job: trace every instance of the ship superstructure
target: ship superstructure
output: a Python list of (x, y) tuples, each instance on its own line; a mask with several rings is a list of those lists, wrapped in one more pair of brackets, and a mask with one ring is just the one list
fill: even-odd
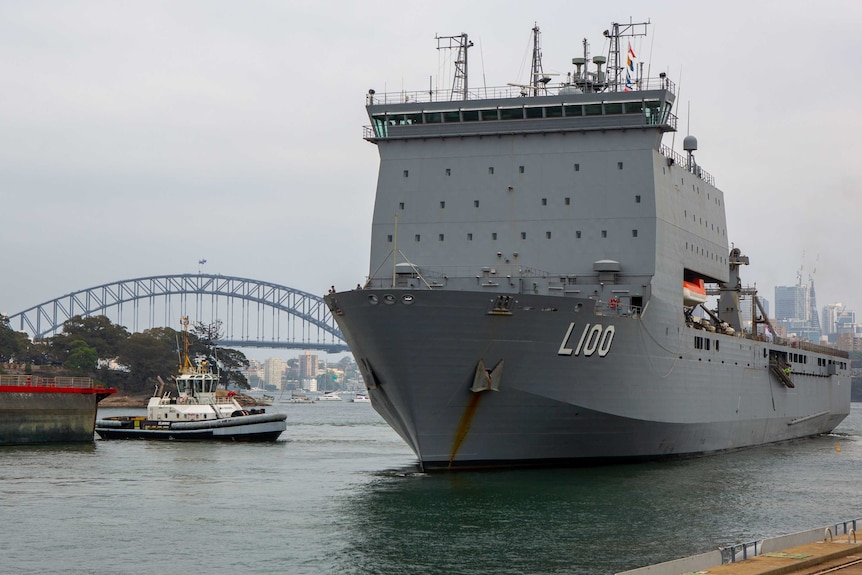
[[(849, 412), (850, 388), (846, 353), (801, 342), (767, 341), (756, 328), (766, 317), (742, 302), (757, 299), (743, 287), (738, 270), (748, 259), (728, 244), (724, 195), (695, 160), (696, 138), (685, 137), (682, 156), (663, 143), (664, 135), (676, 131), (675, 84), (663, 74), (648, 79), (636, 63), (631, 38), (646, 34), (647, 24), (613, 24), (606, 33), (608, 53), (590, 58), (588, 42), (564, 81), (554, 86), (542, 70), (538, 27), (534, 28), (533, 70), (528, 84), (470, 91), (465, 77), (444, 93), (367, 94), (367, 140), (378, 146), (380, 166), (372, 229), (370, 274), (362, 289), (328, 295), (326, 299), (360, 366), (374, 407), (415, 451), (424, 467), (523, 465), (687, 455), (742, 447), (831, 431)], [(469, 42), (464, 34), (454, 42), (464, 75)], [(707, 294), (721, 294), (716, 309), (706, 309)]]

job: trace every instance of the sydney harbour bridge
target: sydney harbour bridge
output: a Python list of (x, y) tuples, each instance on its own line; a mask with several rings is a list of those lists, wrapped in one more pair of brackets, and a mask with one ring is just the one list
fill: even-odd
[(180, 329), (179, 318), (187, 315), (192, 323), (212, 324), (220, 320), (222, 337), (218, 344), (227, 347), (255, 347), (286, 348), (323, 351), (331, 353), (349, 351), (322, 297), (277, 284), (246, 278), (198, 273), (156, 276), (122, 280), (89, 288), (64, 295), (9, 316), (10, 326), (37, 339), (51, 336), (62, 331), (63, 322), (77, 315), (84, 317), (103, 315), (132, 332), (161, 327)]

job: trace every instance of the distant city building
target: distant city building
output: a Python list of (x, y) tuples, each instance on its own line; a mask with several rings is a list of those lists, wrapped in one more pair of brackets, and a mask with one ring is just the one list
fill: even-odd
[(837, 301), (836, 303), (828, 304), (822, 308), (822, 319), (821, 323), (824, 333), (831, 334), (837, 333), (838, 317), (844, 310), (844, 305)]
[(813, 280), (807, 285), (800, 283), (794, 286), (775, 286), (775, 313), (776, 323), (785, 327), (788, 337), (793, 337), (810, 341), (815, 343), (820, 341), (822, 333), (819, 316), (816, 310), (816, 300)]
[(318, 356), (309, 352), (305, 352), (303, 355), (299, 356), (300, 376), (303, 380), (316, 378), (318, 374)]
[(264, 381), (267, 386), (273, 386), (280, 389), (282, 384), (282, 380), (286, 367), (286, 363), (282, 360), (278, 358), (268, 358), (264, 364)]
[(778, 320), (799, 320), (806, 321), (808, 317), (809, 304), (808, 299), (808, 288), (804, 285), (797, 285), (793, 286), (775, 286), (775, 318)]

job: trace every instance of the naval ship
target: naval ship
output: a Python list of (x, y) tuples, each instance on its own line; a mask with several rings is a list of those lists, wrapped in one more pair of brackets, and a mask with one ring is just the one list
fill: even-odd
[(534, 28), (530, 82), (477, 90), (468, 86), (468, 35), (437, 37), (438, 48), (454, 54), (455, 72), (451, 89), (366, 95), (367, 125), (363, 138), (378, 147), (380, 162), (372, 226), (369, 277), (353, 291), (331, 291), (325, 299), (362, 372), (372, 406), (415, 452), (422, 470), (511, 466), (570, 465), (695, 456), (828, 433), (848, 415), (850, 406), (849, 354), (810, 342), (778, 338), (751, 287), (743, 287), (740, 271), (749, 259), (728, 241), (724, 195), (711, 175), (695, 162), (696, 138), (685, 136), (682, 155), (671, 149), (678, 122), (674, 109), (676, 86), (666, 74), (647, 78), (631, 43), (647, 33), (648, 23), (613, 24), (604, 34), (607, 51), (591, 58), (587, 40), (568, 74), (555, 83), (542, 69), (539, 28)]

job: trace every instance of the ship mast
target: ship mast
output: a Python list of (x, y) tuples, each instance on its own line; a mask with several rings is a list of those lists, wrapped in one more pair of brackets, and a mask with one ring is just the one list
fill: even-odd
[(611, 91), (618, 92), (622, 83), (621, 71), (624, 69), (620, 52), (620, 38), (625, 37), (630, 38), (647, 35), (647, 27), (651, 22), (647, 22), (622, 24), (614, 22), (611, 26), (610, 30), (605, 30), (603, 34), (610, 42), (608, 61), (608, 71), (611, 76), (609, 86)]
[(188, 329), (189, 321), (188, 316), (181, 316), (181, 323), (183, 327), (183, 349), (182, 362), (179, 370), (181, 374), (193, 373), (193, 366), (189, 357), (189, 352)]
[(551, 79), (543, 73), (540, 35), (540, 29), (535, 23), (532, 31), (533, 39), (532, 60), (530, 84), (533, 91), (533, 96), (537, 96), (541, 90), (546, 92), (547, 84)]
[(450, 100), (468, 100), (468, 48), (473, 46), (466, 33), (455, 36), (436, 36), (438, 43), (437, 50), (457, 50), (455, 61), (455, 70)]

